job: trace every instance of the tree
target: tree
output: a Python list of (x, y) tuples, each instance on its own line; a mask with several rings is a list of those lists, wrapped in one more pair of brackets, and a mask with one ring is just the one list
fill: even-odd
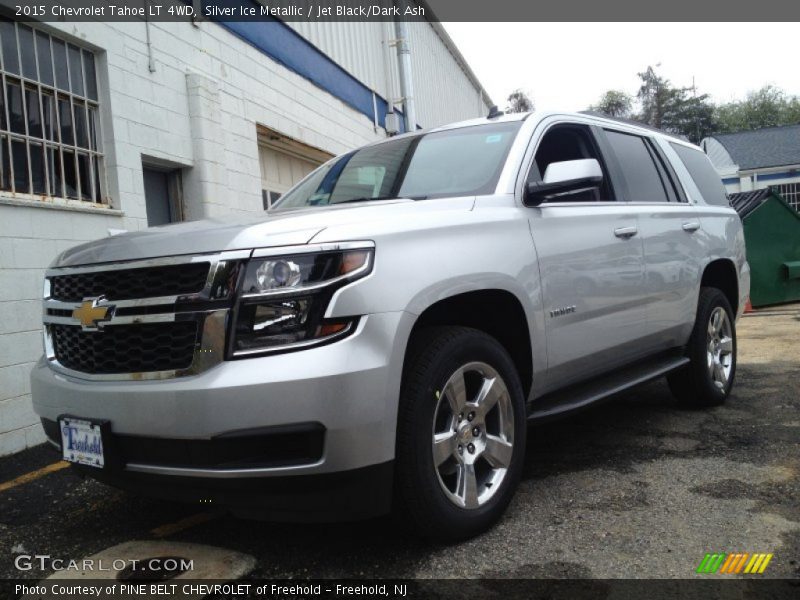
[[(590, 110), (601, 112), (613, 117), (630, 118), (671, 133), (684, 136), (694, 143), (698, 143), (705, 137), (715, 134), (793, 124), (800, 124), (800, 96), (793, 96), (772, 85), (767, 85), (756, 91), (749, 92), (745, 98), (716, 106), (707, 94), (697, 94), (696, 87), (677, 87), (657, 72), (658, 64), (638, 73), (640, 84), (635, 99), (621, 90), (607, 90)], [(635, 103), (639, 111), (632, 110)]]
[(641, 111), (637, 118), (648, 125), (661, 129), (664, 128), (665, 121), (669, 121), (669, 114), (680, 99), (681, 91), (673, 87), (669, 81), (657, 74), (652, 66), (648, 66), (644, 72), (637, 73), (642, 83), (636, 95), (641, 107)]
[(671, 133), (682, 135), (696, 143), (716, 130), (714, 107), (707, 94), (696, 95), (694, 88), (684, 88), (674, 87), (669, 80), (657, 74), (652, 66), (648, 66), (646, 70), (638, 74), (642, 82), (637, 95), (642, 111), (636, 117), (644, 123)]
[(527, 93), (521, 89), (517, 89), (510, 94), (507, 99), (508, 105), (505, 112), (510, 113), (528, 112), (534, 110), (534, 103)]
[(629, 94), (619, 90), (608, 90), (601, 97), (597, 104), (590, 107), (590, 110), (600, 112), (611, 117), (627, 118), (631, 116), (632, 98)]
[(693, 143), (698, 144), (704, 138), (716, 132), (715, 108), (706, 93), (698, 96), (688, 94), (688, 88), (672, 108), (664, 125), (665, 130), (686, 136)]
[(787, 96), (783, 90), (771, 85), (767, 85), (756, 91), (749, 92), (744, 100), (730, 102), (717, 107), (715, 113), (719, 133), (757, 129), (761, 128), (800, 123), (800, 99), (796, 96)]

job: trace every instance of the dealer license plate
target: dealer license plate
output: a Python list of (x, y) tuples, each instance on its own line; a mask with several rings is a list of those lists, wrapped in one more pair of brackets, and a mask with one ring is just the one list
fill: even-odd
[(102, 436), (100, 425), (87, 420), (63, 417), (59, 422), (61, 432), (63, 459), (69, 462), (101, 468), (105, 465)]

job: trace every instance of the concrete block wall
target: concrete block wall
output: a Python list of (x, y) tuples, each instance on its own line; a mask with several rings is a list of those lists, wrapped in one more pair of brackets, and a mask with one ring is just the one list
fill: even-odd
[(109, 228), (137, 231), (147, 226), (141, 163), (145, 160), (182, 168), (186, 218), (195, 219), (262, 210), (256, 124), (262, 124), (335, 155), (379, 137), (369, 119), (270, 59), (223, 28), (212, 23), (151, 23), (152, 61), (156, 71), (151, 72), (143, 23), (75, 23), (47, 25), (53, 34), (96, 51), (100, 97), (100, 115), (109, 208), (87, 207), (77, 202), (49, 201), (0, 193), (0, 457), (44, 441), (44, 435), (31, 406), (29, 372), (42, 353), (41, 302), (43, 272), (59, 252), (77, 244), (106, 236)]
[(100, 211), (85, 213), (73, 210), (35, 207), (2, 203), (10, 200), (0, 197), (0, 455), (10, 454), (44, 441), (44, 436), (31, 404), (29, 375), (34, 362), (42, 355), (43, 347), (41, 318), (42, 310), (41, 300), (44, 271), (58, 253), (79, 243), (104, 236), (109, 227), (120, 227), (121, 217), (118, 211)]
[[(43, 434), (30, 405), (29, 369), (42, 354), (40, 301), (44, 271), (57, 254), (72, 245), (106, 236), (109, 229), (141, 230), (147, 226), (142, 161), (181, 169), (186, 217), (193, 220), (236, 212), (262, 211), (257, 123), (335, 155), (383, 136), (383, 131), (376, 131), (371, 120), (300, 76), (277, 63), (223, 27), (212, 23), (118, 23), (84, 22), (40, 25), (55, 35), (95, 51), (100, 101), (99, 109), (108, 207), (88, 206), (74, 201), (44, 200), (0, 193), (0, 457), (44, 441)], [(151, 50), (148, 54), (146, 26), (150, 28)]]

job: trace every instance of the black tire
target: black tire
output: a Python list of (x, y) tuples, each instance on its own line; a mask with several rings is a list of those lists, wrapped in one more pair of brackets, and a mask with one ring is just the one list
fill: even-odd
[[(526, 414), (523, 392), (514, 363), (502, 345), (492, 337), (480, 331), (464, 327), (433, 327), (419, 331), (412, 337), (405, 365), (399, 408), (396, 453), (395, 507), (396, 517), (413, 528), (421, 537), (440, 542), (454, 542), (470, 538), (486, 530), (499, 519), (507, 507), (519, 483), (525, 454)], [(513, 441), (510, 461), (503, 478), (483, 504), (469, 509), (455, 505), (442, 487), (433, 456), (432, 443), (440, 391), (451, 376), (464, 365), (477, 362), (487, 364), (500, 376), (507, 389), (510, 403), (505, 403), (507, 414), (513, 414)]]
[[(691, 362), (685, 367), (668, 375), (667, 379), (671, 392), (682, 405), (690, 407), (709, 407), (723, 404), (727, 398), (734, 383), (736, 368), (737, 347), (734, 314), (729, 302), (724, 294), (716, 288), (704, 287), (700, 292), (695, 323), (685, 354)], [(709, 369), (709, 322), (716, 309), (725, 310), (730, 326), (730, 333), (732, 348), (730, 370), (726, 383), (721, 386), (716, 383)]]

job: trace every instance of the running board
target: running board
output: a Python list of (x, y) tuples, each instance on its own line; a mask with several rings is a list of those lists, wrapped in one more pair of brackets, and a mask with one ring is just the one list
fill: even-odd
[(586, 408), (617, 393), (659, 377), (690, 363), (688, 357), (672, 355), (668, 356), (662, 355), (654, 359), (615, 371), (610, 374), (551, 393), (534, 400), (528, 417), (529, 421), (543, 421)]

